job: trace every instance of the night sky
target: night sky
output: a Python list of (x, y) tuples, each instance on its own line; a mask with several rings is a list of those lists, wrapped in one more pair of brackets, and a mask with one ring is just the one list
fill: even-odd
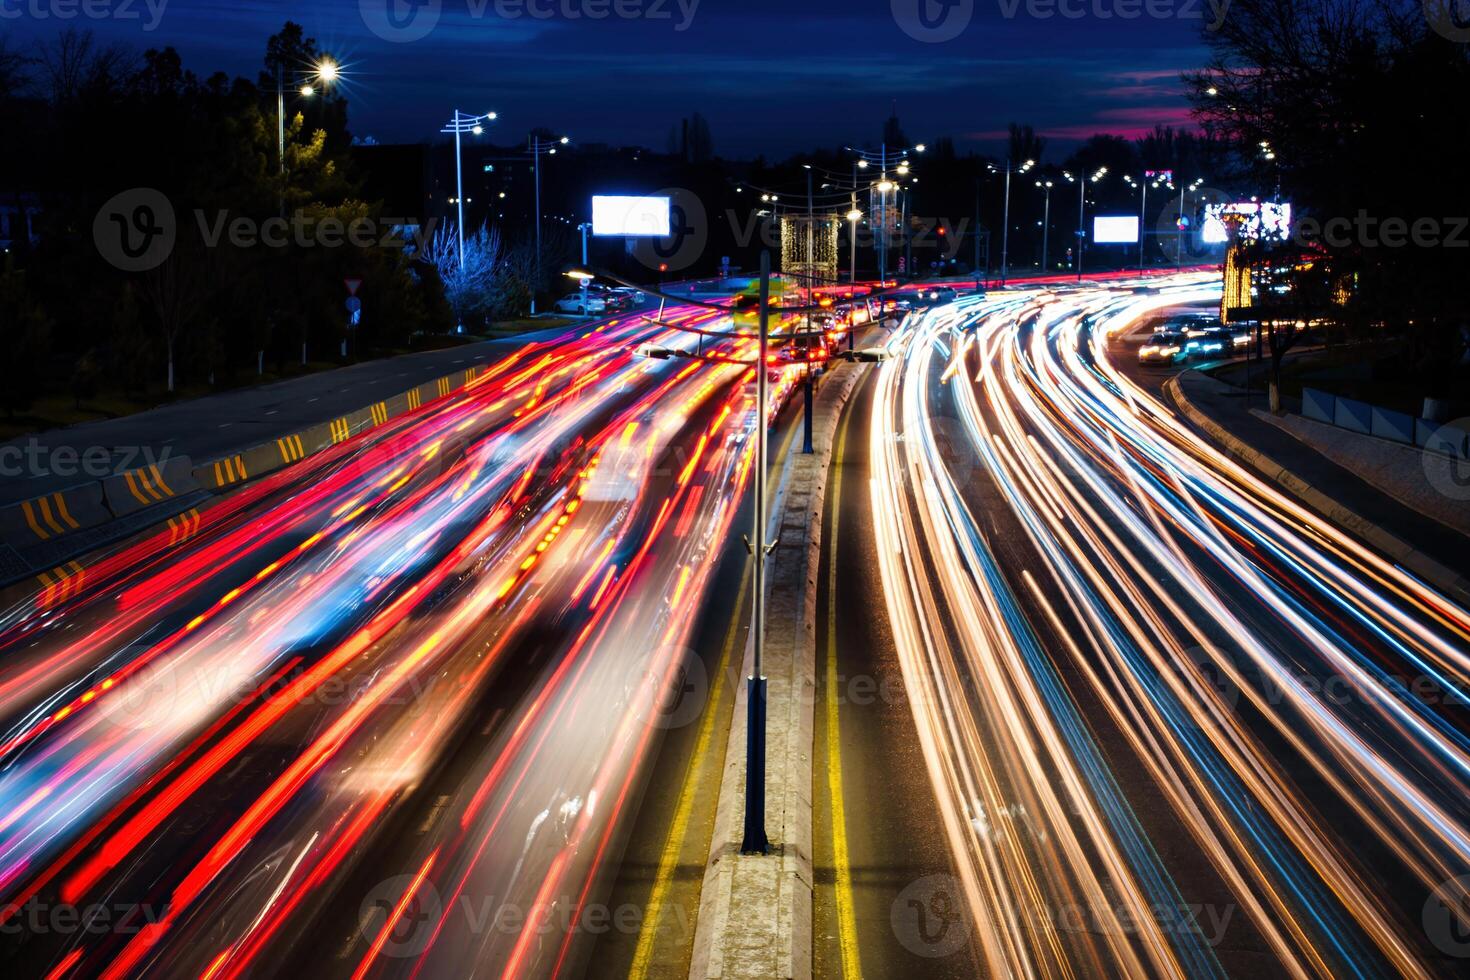
[[(0, 0), (0, 29), (22, 43), (50, 38), (70, 24), (140, 48), (175, 45), (190, 69), (255, 76), (267, 36), (291, 18), (348, 67), (352, 132), (388, 143), (430, 138), (454, 108), (501, 113), (496, 137), (519, 137), (538, 125), (585, 140), (666, 148), (669, 130), (681, 116), (699, 110), (709, 121), (717, 154), (730, 157), (781, 156), (815, 147), (874, 141), (893, 106), (914, 142), (952, 135), (961, 148), (994, 152), (1010, 120), (1032, 124), (1058, 151), (1096, 131), (1135, 136), (1157, 123), (1188, 124), (1178, 72), (1201, 65), (1206, 55), (1200, 39), (1211, 6), (1194, 0), (1150, 0), (1170, 17), (1117, 16), (1138, 0), (1061, 0), (1082, 17), (1036, 16), (1056, 9), (1056, 0), (951, 0), (952, 10), (927, 0), (615, 0), (662, 16), (568, 20), (561, 10), (612, 9), (613, 0), (498, 0), (510, 11), (529, 1), (554, 17), (501, 17), (495, 0), (332, 0), (308, 4), (252, 0), (117, 0), (126, 17), (61, 20), (52, 13), (60, 0)], [(926, 42), (913, 12), (917, 3), (930, 3), (928, 23), (943, 35), (967, 23), (953, 40)], [(429, 33), (415, 40), (385, 41), (387, 4), (393, 4), (405, 33)]]

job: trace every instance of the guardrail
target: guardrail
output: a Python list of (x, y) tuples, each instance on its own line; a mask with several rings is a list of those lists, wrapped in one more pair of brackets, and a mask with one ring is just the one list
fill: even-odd
[(1302, 391), (1302, 416), (1347, 430), (1418, 448), (1460, 460), (1470, 461), (1470, 429), (1435, 422), (1412, 415), (1305, 387)]

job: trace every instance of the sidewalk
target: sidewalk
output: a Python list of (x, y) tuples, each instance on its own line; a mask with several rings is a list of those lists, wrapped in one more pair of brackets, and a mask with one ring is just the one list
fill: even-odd
[[(1229, 453), (1287, 488), (1328, 519), (1352, 531), (1420, 577), (1433, 580), (1438, 587), (1461, 590), (1460, 601), (1465, 601), (1470, 582), (1470, 540), (1437, 521), (1389, 496), (1333, 462), (1280, 427), (1253, 414), (1250, 409), (1263, 407), (1262, 397), (1243, 398), (1244, 391), (1196, 371), (1185, 371), (1165, 386), (1166, 393), (1196, 428), (1202, 428)], [(1210, 424), (1224, 431), (1210, 432)]]

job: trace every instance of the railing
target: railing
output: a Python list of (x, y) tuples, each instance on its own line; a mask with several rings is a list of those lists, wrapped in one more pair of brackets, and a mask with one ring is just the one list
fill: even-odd
[(1302, 391), (1302, 416), (1348, 430), (1437, 453), (1456, 459), (1470, 461), (1470, 429), (1438, 423), (1412, 415), (1305, 387)]

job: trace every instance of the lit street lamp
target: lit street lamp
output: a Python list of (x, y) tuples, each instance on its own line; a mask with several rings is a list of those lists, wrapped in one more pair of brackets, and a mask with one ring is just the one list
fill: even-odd
[(1108, 168), (1104, 165), (1090, 177), (1085, 180), (1079, 177), (1075, 177), (1069, 172), (1064, 171), (1063, 175), (1066, 180), (1077, 183), (1079, 192), (1078, 225), (1076, 234), (1077, 238), (1075, 264), (1078, 282), (1082, 280), (1082, 262), (1083, 246), (1085, 239), (1085, 188), (1088, 183), (1097, 183), (1107, 174)]
[(450, 122), (440, 132), (453, 133), (455, 144), (456, 186), (457, 223), (460, 270), (464, 269), (464, 226), (462, 176), (461, 135), (466, 132), (476, 135), (483, 133), (483, 123), (498, 119), (496, 111), (480, 115), (471, 115), (456, 109)]
[(1049, 223), (1050, 195), (1051, 190), (1054, 185), (1052, 180), (1034, 182), (1036, 186), (1044, 189), (1045, 202), (1044, 207), (1043, 230), (1043, 238), (1041, 256), (1041, 268), (1044, 275), (1048, 265)]
[[(277, 59), (276, 69), (277, 99), (278, 172), (283, 178), (285, 173), (284, 148), (284, 91), (285, 85), (283, 64)], [(326, 87), (339, 79), (341, 73), (338, 65), (331, 58), (322, 58), (305, 77), (310, 79), (314, 79)], [(312, 97), (316, 92), (316, 88), (309, 82), (304, 82), (298, 90), (303, 97)], [(280, 209), (284, 215), (284, 187), (281, 192)]]
[[(1009, 200), (1010, 196), (1011, 176), (1013, 172), (1024, 174), (1036, 165), (1034, 160), (1028, 159), (1019, 168), (1015, 167), (1013, 161), (1008, 162), (1005, 171), (1005, 184), (1003, 214), (1003, 227), (1001, 281), (1004, 285), (1007, 280), (1008, 266)], [(991, 172), (996, 172), (996, 168), (992, 165), (988, 165)]]
[(545, 141), (539, 134), (533, 132), (529, 137), (528, 147), (533, 159), (536, 222), (535, 223), (535, 265), (536, 275), (531, 294), (531, 315), (536, 313), (536, 292), (541, 280), (542, 235), (541, 228), (542, 220), (541, 209), (539, 161), (543, 154), (554, 155), (558, 147), (568, 145), (571, 139), (567, 136)]

